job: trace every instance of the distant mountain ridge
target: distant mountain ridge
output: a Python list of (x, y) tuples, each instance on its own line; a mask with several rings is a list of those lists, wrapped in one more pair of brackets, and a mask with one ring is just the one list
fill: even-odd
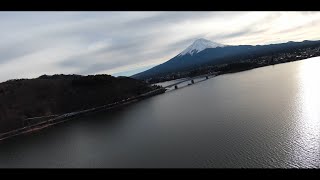
[(316, 44), (320, 44), (320, 41), (310, 41), (306, 40), (301, 42), (296, 42), (290, 41), (286, 43), (263, 45), (225, 45), (207, 40), (201, 38), (197, 40), (191, 45), (179, 54), (171, 59), (163, 63), (143, 72), (131, 76), (132, 78), (144, 80), (150, 78), (157, 76), (162, 76), (173, 72), (182, 71), (206, 65), (213, 65), (227, 63), (233, 61), (238, 61), (243, 59), (254, 58), (268, 55), (276, 53), (291, 51), (294, 49), (304, 48)]

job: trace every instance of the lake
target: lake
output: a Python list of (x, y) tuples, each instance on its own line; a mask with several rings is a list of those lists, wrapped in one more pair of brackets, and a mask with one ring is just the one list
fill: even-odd
[(32, 167), (51, 168), (140, 168), (173, 167), (235, 168), (320, 168), (320, 57), (316, 57), (305, 60), (259, 68), (247, 71), (219, 76), (158, 95), (111, 112), (102, 112), (85, 116), (33, 133), (12, 138), (0, 142), (0, 168), (28, 168)]

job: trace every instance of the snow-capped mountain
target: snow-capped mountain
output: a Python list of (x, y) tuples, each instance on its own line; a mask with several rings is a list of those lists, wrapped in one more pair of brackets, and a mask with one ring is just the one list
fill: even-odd
[(263, 45), (258, 45), (254, 46), (250, 45), (225, 45), (217, 43), (201, 38), (192, 43), (192, 44), (179, 54), (169, 60), (150, 69), (140, 73), (131, 76), (132, 78), (141, 79), (146, 79), (152, 77), (160, 76), (164, 76), (174, 72), (180, 72), (197, 68), (201, 66), (222, 64), (232, 62), (243, 59), (264, 56), (277, 53), (278, 52), (284, 52), (293, 48), (297, 48), (304, 47), (309, 44), (316, 43), (317, 41), (290, 42), (277, 44)]
[(182, 56), (188, 54), (192, 55), (196, 53), (198, 53), (204, 50), (205, 49), (209, 48), (224, 47), (225, 45), (218, 43), (214, 42), (201, 38), (193, 42), (193, 44), (192, 44), (178, 55), (178, 56)]
[(169, 60), (164, 63), (154, 67), (146, 71), (136, 74), (132, 76), (131, 77), (139, 79), (142, 79), (155, 75), (172, 72), (202, 64), (206, 62), (216, 55), (213, 51), (216, 50), (221, 49), (225, 47), (231, 47), (229, 46), (214, 42), (201, 38), (196, 40), (189, 46), (184, 50), (176, 56)]

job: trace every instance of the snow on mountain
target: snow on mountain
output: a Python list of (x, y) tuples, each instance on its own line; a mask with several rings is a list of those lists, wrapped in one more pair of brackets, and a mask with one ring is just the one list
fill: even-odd
[(201, 38), (199, 39), (198, 39), (192, 44), (178, 55), (179, 56), (185, 55), (188, 54), (192, 55), (196, 53), (198, 53), (204, 50), (205, 49), (209, 48), (224, 47), (225, 45), (218, 43), (214, 42)]

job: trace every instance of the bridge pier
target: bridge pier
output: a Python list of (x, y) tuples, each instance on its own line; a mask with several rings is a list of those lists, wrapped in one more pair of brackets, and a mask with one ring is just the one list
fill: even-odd
[(173, 86), (176, 88), (174, 89), (178, 89), (178, 86), (177, 85)]

